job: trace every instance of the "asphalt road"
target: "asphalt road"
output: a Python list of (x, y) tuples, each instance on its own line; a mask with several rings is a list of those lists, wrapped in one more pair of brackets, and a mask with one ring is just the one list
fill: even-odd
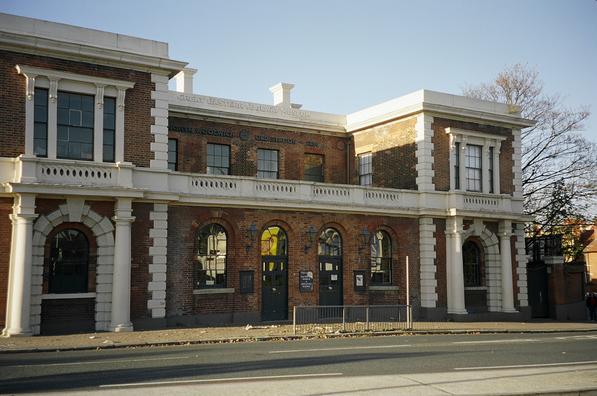
[[(353, 392), (359, 394), (380, 394), (386, 391), (390, 394), (398, 389), (419, 390), (423, 393), (456, 394), (458, 390), (449, 390), (448, 385), (456, 387), (461, 380), (464, 393), (489, 393), (474, 387), (486, 377), (499, 382), (483, 384), (488, 391), (512, 387), (522, 389), (515, 383), (526, 381), (531, 388), (544, 389), (549, 382), (561, 377), (555, 384), (566, 389), (597, 387), (597, 333), (553, 333), (549, 334), (525, 334), (400, 336), (225, 344), (42, 353), (0, 354), (0, 393), (100, 391), (104, 393), (183, 394), (194, 393), (223, 395), (233, 391), (238, 394), (328, 394)], [(432, 383), (430, 388), (420, 387)]]

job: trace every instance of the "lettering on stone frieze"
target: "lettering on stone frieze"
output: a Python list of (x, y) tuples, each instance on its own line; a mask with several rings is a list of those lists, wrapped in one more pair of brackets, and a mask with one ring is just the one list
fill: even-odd
[(265, 113), (269, 115), (276, 115), (294, 118), (302, 120), (310, 119), (311, 115), (306, 111), (290, 108), (285, 108), (269, 105), (247, 102), (243, 102), (220, 98), (204, 96), (183, 94), (176, 95), (178, 100), (183, 101), (231, 109), (248, 111), (260, 113)]

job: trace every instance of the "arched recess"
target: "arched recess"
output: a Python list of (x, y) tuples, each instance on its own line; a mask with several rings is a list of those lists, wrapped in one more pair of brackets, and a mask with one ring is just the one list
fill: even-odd
[(112, 286), (114, 255), (114, 226), (108, 217), (102, 216), (91, 210), (89, 206), (84, 204), (83, 199), (68, 199), (66, 204), (60, 205), (58, 209), (47, 215), (40, 215), (35, 222), (33, 229), (33, 237), (31, 317), (32, 334), (39, 334), (41, 322), (41, 304), (43, 288), (43, 275), (46, 240), (56, 226), (68, 222), (82, 223), (92, 231), (97, 247), (95, 318), (95, 329), (101, 331), (108, 331), (111, 318)]
[(480, 221), (475, 221), (468, 229), (464, 231), (462, 240), (464, 244), (470, 236), (477, 236), (480, 241), (483, 254), (485, 283), (487, 287), (487, 309), (491, 312), (497, 312), (501, 311), (501, 267), (499, 251), (499, 241), (497, 236), (492, 232)]

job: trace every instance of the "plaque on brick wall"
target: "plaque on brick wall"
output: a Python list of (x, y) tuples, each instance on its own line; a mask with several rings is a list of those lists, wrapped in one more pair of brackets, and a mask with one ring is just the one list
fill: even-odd
[(254, 271), (240, 271), (239, 274), (240, 285), (239, 290), (241, 294), (246, 294), (253, 293), (254, 291)]
[(312, 292), (313, 290), (313, 272), (311, 271), (300, 271), (299, 274), (299, 288), (300, 292)]
[(357, 292), (366, 292), (367, 286), (367, 271), (365, 270), (356, 270), (354, 271), (353, 272), (353, 278), (354, 290)]

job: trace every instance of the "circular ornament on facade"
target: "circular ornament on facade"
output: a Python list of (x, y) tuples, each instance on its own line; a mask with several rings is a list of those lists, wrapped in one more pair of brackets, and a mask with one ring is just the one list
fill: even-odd
[(239, 137), (242, 141), (246, 141), (249, 140), (250, 136), (249, 131), (245, 129), (242, 129), (239, 133)]

